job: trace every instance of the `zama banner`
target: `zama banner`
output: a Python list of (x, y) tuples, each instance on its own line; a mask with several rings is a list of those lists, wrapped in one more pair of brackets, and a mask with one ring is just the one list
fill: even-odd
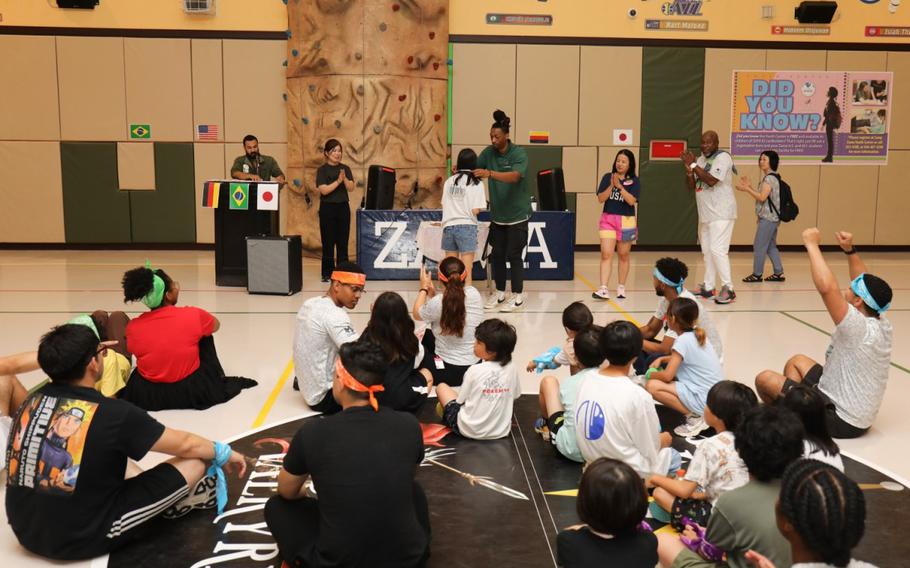
[(780, 155), (781, 161), (793, 165), (814, 165), (822, 163), (859, 165), (883, 165), (887, 163), (893, 74), (888, 72), (780, 71), (734, 71), (731, 137), (731, 151), (737, 160), (757, 158), (763, 150), (774, 150)]

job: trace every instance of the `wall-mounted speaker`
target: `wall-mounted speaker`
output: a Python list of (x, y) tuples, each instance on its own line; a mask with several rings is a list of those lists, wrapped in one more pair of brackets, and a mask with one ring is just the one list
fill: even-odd
[(814, 0), (807, 0), (802, 2), (795, 9), (795, 18), (802, 24), (826, 24), (831, 23), (838, 6), (836, 1), (824, 0), (820, 1)]
[(59, 8), (76, 9), (94, 9), (99, 4), (99, 0), (56, 0), (57, 5)]
[(365, 199), (364, 208), (372, 210), (388, 210), (394, 207), (395, 188), (397, 180), (395, 169), (377, 165), (370, 165), (368, 171), (367, 189)]

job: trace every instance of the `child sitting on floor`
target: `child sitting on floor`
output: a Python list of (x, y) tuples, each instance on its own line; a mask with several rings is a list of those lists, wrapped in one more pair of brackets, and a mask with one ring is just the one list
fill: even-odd
[(793, 411), (800, 417), (806, 432), (803, 457), (822, 461), (829, 464), (843, 472), (844, 467), (838, 446), (829, 433), (826, 417), (828, 412), (827, 406), (829, 403), (824, 394), (818, 390), (803, 384), (795, 384), (779, 399), (784, 406)]
[(564, 568), (587, 568), (593, 566), (614, 566), (626, 568), (653, 568), (657, 563), (657, 539), (650, 530), (643, 530), (642, 523), (647, 509), (648, 497), (640, 477), (630, 466), (617, 460), (600, 458), (587, 467), (580, 481), (576, 506), (578, 515), (583, 523), (563, 530), (557, 535), (557, 564)]
[(476, 327), (474, 354), (483, 361), (471, 366), (466, 372), (459, 392), (444, 383), (436, 385), (436, 393), (443, 410), (443, 422), (455, 432), (467, 438), (480, 439), (499, 439), (509, 434), (512, 420), (513, 403), (522, 393), (517, 371), (511, 359), (517, 340), (515, 327), (499, 319), (489, 319), (482, 322)]
[(704, 417), (709, 426), (716, 431), (716, 435), (701, 442), (695, 451), (684, 477), (680, 479), (655, 474), (647, 480), (649, 485), (655, 487), (653, 494), (654, 501), (664, 512), (669, 512), (672, 526), (679, 531), (683, 530), (682, 518), (687, 517), (701, 526), (705, 526), (714, 503), (722, 493), (745, 485), (749, 480), (749, 474), (745, 464), (736, 452), (734, 433), (746, 412), (758, 404), (757, 396), (748, 386), (732, 381), (726, 380), (713, 385), (708, 394)]
[[(580, 301), (575, 301), (565, 308), (562, 314), (562, 321), (566, 334), (566, 339), (562, 350), (554, 357), (553, 362), (559, 366), (569, 366), (570, 374), (574, 375), (585, 367), (579, 365), (574, 350), (573, 342), (577, 333), (593, 324), (593, 314), (587, 306)], [(532, 360), (528, 363), (527, 372), (534, 372), (537, 368), (537, 362)]]
[[(540, 429), (546, 432), (545, 439), (549, 440), (561, 455), (576, 462), (584, 462), (575, 438), (575, 404), (580, 384), (589, 375), (596, 374), (604, 359), (600, 346), (601, 327), (593, 325), (578, 332), (574, 339), (574, 354), (584, 370), (560, 380), (553, 376), (545, 376), (540, 383), (539, 399), (542, 415), (548, 417), (537, 419), (545, 424)], [(539, 427), (535, 423), (535, 431)]]
[(680, 297), (671, 302), (668, 309), (668, 326), (679, 335), (673, 344), (671, 354), (654, 360), (646, 374), (646, 388), (655, 400), (687, 416), (687, 422), (673, 430), (678, 435), (686, 437), (694, 436), (708, 428), (703, 416), (707, 395), (712, 386), (723, 379), (723, 373), (719, 359), (703, 328), (697, 327), (699, 308), (695, 301), (688, 298)]

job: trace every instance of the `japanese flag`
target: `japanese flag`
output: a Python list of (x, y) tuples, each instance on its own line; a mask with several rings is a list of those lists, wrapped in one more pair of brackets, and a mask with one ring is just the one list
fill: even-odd
[(633, 141), (633, 133), (632, 129), (613, 129), (613, 146), (625, 146), (632, 145)]
[(257, 202), (257, 210), (278, 210), (278, 197), (279, 195), (277, 183), (259, 183), (257, 186), (258, 191)]

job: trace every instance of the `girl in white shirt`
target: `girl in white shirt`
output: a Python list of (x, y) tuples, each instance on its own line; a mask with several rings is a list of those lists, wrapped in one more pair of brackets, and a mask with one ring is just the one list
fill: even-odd
[(442, 198), (442, 224), (443, 228), (442, 247), (447, 256), (452, 256), (460, 258), (468, 268), (467, 285), (471, 284), (470, 272), (473, 265), (478, 238), (478, 213), (487, 206), (483, 182), (472, 173), (477, 167), (477, 155), (471, 148), (464, 148), (458, 154), (455, 174), (446, 180), (443, 187)]

